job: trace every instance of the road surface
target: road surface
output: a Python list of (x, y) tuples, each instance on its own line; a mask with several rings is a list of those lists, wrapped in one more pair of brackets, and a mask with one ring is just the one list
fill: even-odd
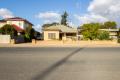
[(119, 47), (113, 48), (66, 48), (57, 48), (51, 47), (53, 48), (47, 47), (45, 48), (0, 48), (0, 80), (120, 80), (120, 49)]

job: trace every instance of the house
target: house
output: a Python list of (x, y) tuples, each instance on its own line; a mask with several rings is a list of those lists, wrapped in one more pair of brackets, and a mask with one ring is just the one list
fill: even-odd
[(109, 34), (110, 38), (115, 39), (119, 38), (118, 37), (119, 29), (100, 29), (101, 31), (105, 31), (109, 32)]
[(13, 26), (17, 31), (19, 33), (24, 31), (27, 27), (31, 26), (32, 27), (34, 25), (27, 20), (19, 17), (15, 17), (13, 18), (6, 18), (2, 20), (0, 20), (0, 29), (2, 27), (6, 24), (8, 24), (13, 25)]
[[(101, 31), (105, 31), (109, 32), (109, 34), (110, 38), (115, 39), (119, 38), (118, 37), (119, 29), (98, 29)], [(78, 40), (84, 39), (83, 38), (83, 37), (82, 33), (83, 29), (79, 28), (78, 29), (78, 33), (77, 37), (78, 35)]]
[(54, 25), (43, 29), (44, 39), (45, 40), (71, 40), (76, 38), (77, 34), (77, 28), (68, 27), (63, 25)]
[(80, 27), (78, 27), (77, 30), (78, 31), (77, 34), (77, 39), (79, 40), (83, 40), (84, 36), (83, 38), (82, 31), (84, 30)]

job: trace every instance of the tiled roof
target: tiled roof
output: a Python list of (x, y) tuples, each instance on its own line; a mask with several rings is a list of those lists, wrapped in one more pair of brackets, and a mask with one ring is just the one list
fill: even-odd
[(58, 30), (64, 33), (76, 33), (77, 32), (77, 28), (68, 27), (63, 25), (54, 25), (56, 26), (51, 26), (44, 29), (45, 30)]
[(18, 26), (14, 24), (12, 25), (17, 32), (23, 32), (24, 30)]

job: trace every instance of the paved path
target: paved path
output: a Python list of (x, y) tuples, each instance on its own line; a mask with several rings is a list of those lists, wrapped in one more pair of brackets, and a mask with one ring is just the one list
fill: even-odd
[(23, 48), (0, 48), (0, 80), (120, 80), (120, 47), (112, 48), (69, 48), (63, 48), (65, 47), (59, 48), (52, 48), (48, 47), (44, 48), (25, 48), (21, 47)]

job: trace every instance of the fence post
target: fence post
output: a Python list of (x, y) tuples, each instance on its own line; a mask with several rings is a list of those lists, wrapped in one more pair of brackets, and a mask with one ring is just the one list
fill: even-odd
[(15, 44), (15, 39), (11, 39), (10, 42), (11, 44)]
[(36, 44), (36, 40), (34, 39), (32, 39), (32, 44)]

